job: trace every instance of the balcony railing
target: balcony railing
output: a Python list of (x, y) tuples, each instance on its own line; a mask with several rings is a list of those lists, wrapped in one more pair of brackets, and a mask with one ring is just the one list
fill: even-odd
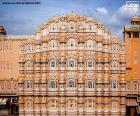
[(138, 25), (126, 25), (125, 28), (126, 31), (140, 31), (140, 26)]

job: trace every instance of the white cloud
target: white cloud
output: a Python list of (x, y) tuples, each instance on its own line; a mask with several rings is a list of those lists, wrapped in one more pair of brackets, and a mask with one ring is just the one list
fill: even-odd
[(111, 17), (110, 22), (111, 23), (116, 23), (121, 24), (127, 19), (129, 19), (133, 16), (137, 14), (139, 9), (138, 8), (134, 8), (126, 7), (126, 5), (121, 6)]
[(96, 8), (96, 11), (102, 14), (108, 14), (108, 12), (106, 8), (104, 7), (100, 7)]
[(138, 15), (138, 12), (140, 9), (136, 8), (125, 7), (127, 6), (125, 5), (123, 5), (117, 9), (115, 9), (117, 10), (112, 13), (114, 14), (110, 14), (110, 12), (106, 12), (109, 14), (107, 15), (100, 15), (101, 13), (99, 11), (104, 11), (99, 9), (101, 8), (96, 8), (96, 10), (98, 14), (97, 14), (100, 21), (105, 25), (111, 30), (112, 34), (118, 34), (121, 39), (123, 35), (123, 28), (126, 24), (130, 24), (130, 21), (131, 17), (135, 16), (133, 15)]
[(118, 10), (118, 14), (119, 12), (121, 16), (131, 16), (138, 12), (139, 8), (138, 10), (138, 7), (133, 7), (135, 8), (131, 7), (127, 7), (126, 5), (121, 6)]
[(114, 13), (109, 20), (109, 24), (111, 27), (113, 31), (113, 33), (117, 33), (119, 36), (120, 37), (122, 38), (123, 34), (122, 35), (123, 30), (122, 30), (125, 25), (128, 24), (126, 25), (130, 24), (130, 20), (135, 14), (136, 16), (139, 10), (138, 8), (134, 8), (126, 7), (126, 5), (123, 5), (119, 8), (118, 9), (115, 13), (114, 11)]

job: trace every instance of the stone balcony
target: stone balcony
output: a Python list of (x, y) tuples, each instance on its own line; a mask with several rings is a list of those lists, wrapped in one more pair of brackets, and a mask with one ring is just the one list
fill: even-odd
[(85, 93), (84, 91), (85, 95), (89, 96), (93, 96), (95, 93), (95, 88), (85, 88)]
[(58, 88), (48, 88), (48, 95), (51, 96), (55, 96), (59, 94)]
[(66, 91), (66, 95), (70, 96), (77, 95), (77, 88), (68, 88), (67, 86)]
[(124, 27), (125, 31), (139, 31), (140, 30), (140, 26), (138, 25), (127, 25)]
[(46, 95), (47, 93), (47, 89), (45, 88), (41, 88), (40, 92), (42, 95)]

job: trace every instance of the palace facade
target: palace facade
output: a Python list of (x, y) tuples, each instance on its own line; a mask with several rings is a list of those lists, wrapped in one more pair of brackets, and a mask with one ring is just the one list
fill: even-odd
[(124, 42), (120, 42), (116, 36), (111, 37), (110, 31), (91, 17), (79, 16), (75, 13), (71, 13), (65, 16), (54, 17), (44, 24), (36, 31), (34, 39), (25, 41), (21, 46), (20, 53), (20, 72), (18, 84), (19, 108), (19, 112), (21, 116), (47, 116), (45, 115), (52, 116), (57, 115), (66, 116), (80, 116), (87, 115), (85, 116), (101, 115), (113, 115), (124, 116), (126, 112), (126, 91), (125, 87), (126, 83), (125, 74), (125, 46)]
[[(0, 91), (1, 95), (0, 99), (8, 95), (8, 97), (14, 96), (18, 98), (19, 114), (21, 116), (71, 116), (110, 116), (125, 116), (126, 114), (133, 116), (137, 114), (140, 110), (139, 106), (140, 80), (139, 75), (140, 71), (138, 63), (138, 59), (139, 51), (138, 38), (128, 36), (132, 31), (128, 30), (126, 25), (124, 29), (124, 40), (120, 40), (116, 35), (112, 36), (110, 31), (92, 17), (82, 16), (72, 12), (66, 15), (57, 17), (53, 17), (45, 23), (39, 28), (37, 30), (34, 35), (28, 36), (16, 36), (6, 35), (6, 32), (2, 25), (0, 28)], [(140, 22), (138, 16), (137, 21), (133, 21), (136, 17), (132, 17), (132, 26), (139, 27)], [(136, 32), (140, 31), (138, 27)], [(134, 61), (137, 65), (132, 64)]]

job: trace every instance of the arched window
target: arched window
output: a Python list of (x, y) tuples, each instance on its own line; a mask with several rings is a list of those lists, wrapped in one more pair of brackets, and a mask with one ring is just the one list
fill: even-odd
[(25, 98), (24, 103), (25, 101), (25, 109), (29, 109), (28, 110), (33, 108), (33, 99), (31, 98)]
[(88, 88), (93, 88), (93, 81), (92, 80), (88, 80), (87, 83), (88, 87), (87, 85)]
[(30, 88), (30, 83), (31, 82), (27, 81), (27, 88)]
[(51, 24), (50, 27), (50, 32), (56, 32), (57, 30), (57, 25), (55, 24)]
[(68, 47), (70, 48), (74, 48), (76, 45), (76, 43), (74, 39), (72, 38), (73, 39), (69, 39), (68, 42)]
[(53, 49), (57, 48), (57, 41), (55, 40), (51, 40), (50, 43), (50, 48)]
[(112, 65), (111, 63), (112, 68), (116, 69), (118, 66), (118, 62), (116, 61), (112, 61)]
[(61, 26), (59, 27), (63, 30), (66, 29), (66, 23), (65, 22), (61, 22)]
[(52, 67), (56, 67), (56, 61), (55, 60), (51, 60), (50, 65)]
[(69, 31), (75, 31), (75, 23), (74, 22), (70, 22), (69, 29)]
[(33, 53), (34, 48), (33, 44), (28, 44), (27, 47), (27, 53)]
[(57, 82), (55, 80), (51, 80), (49, 86), (51, 88), (57, 88)]
[(112, 108), (113, 110), (114, 108), (114, 110), (118, 108), (118, 102), (117, 101), (113, 101), (111, 102)]
[(27, 64), (26, 66), (29, 67), (33, 67), (33, 61), (27, 61), (26, 65)]
[(118, 49), (118, 45), (116, 44), (112, 44), (112, 49), (115, 53)]
[(42, 51), (46, 51), (47, 49), (47, 43), (46, 42), (42, 44)]
[(74, 59), (69, 59), (68, 62), (68, 67), (75, 67), (76, 65), (76, 63)]
[(27, 88), (32, 88), (32, 81), (30, 80), (26, 82), (27, 87), (26, 85)]
[(88, 40), (87, 43), (87, 49), (92, 49), (93, 47), (93, 41), (92, 40)]
[(40, 45), (36, 45), (36, 52), (40, 52), (41, 50), (41, 46)]
[(117, 82), (116, 81), (112, 81), (111, 84), (111, 88), (113, 89), (118, 88)]
[(25, 102), (25, 108), (27, 109), (31, 109), (33, 105), (33, 101), (30, 99), (26, 99)]
[(93, 61), (92, 60), (88, 60), (87, 63), (87, 67), (93, 67)]
[(71, 88), (75, 87), (75, 83), (73, 79), (69, 79), (71, 80), (68, 80), (68, 87)]
[(77, 101), (73, 99), (69, 99), (66, 104), (69, 109), (72, 110), (76, 108), (77, 106)]
[(89, 108), (93, 108), (93, 100), (91, 99), (87, 99), (86, 102), (86, 107)]
[(50, 99), (49, 102), (49, 107), (56, 108), (58, 103), (58, 101), (57, 100), (53, 98), (54, 99)]

